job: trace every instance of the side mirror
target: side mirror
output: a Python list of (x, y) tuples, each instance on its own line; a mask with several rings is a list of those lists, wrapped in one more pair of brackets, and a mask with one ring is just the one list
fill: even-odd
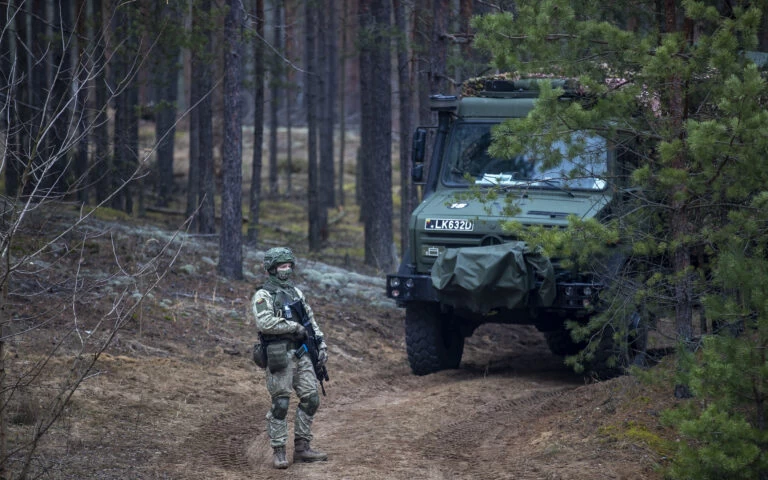
[(412, 145), (412, 162), (415, 164), (424, 162), (426, 141), (427, 133), (426, 129), (422, 128), (417, 128), (414, 134)]
[(412, 161), (413, 165), (412, 172), (412, 181), (415, 183), (419, 183), (423, 181), (423, 165), (425, 154), (427, 131), (423, 128), (417, 128), (413, 136), (412, 149)]
[(423, 163), (418, 163), (413, 165), (412, 172), (412, 181), (415, 183), (421, 183), (423, 180)]

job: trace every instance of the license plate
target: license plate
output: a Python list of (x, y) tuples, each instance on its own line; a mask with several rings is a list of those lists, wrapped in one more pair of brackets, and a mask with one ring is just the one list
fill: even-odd
[(426, 219), (425, 224), (425, 229), (428, 230), (455, 231), (472, 231), (474, 226), (472, 221), (463, 219)]

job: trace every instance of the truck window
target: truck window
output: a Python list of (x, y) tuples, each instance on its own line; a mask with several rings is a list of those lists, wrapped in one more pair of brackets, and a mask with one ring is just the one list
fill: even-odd
[[(488, 154), (491, 138), (492, 123), (468, 123), (456, 122), (446, 151), (443, 181), (446, 185), (459, 186), (468, 184), (467, 175), (475, 184), (488, 186), (497, 185), (526, 188), (533, 187), (547, 189), (603, 190), (607, 186), (604, 179), (607, 171), (608, 161), (608, 153), (607, 142), (601, 137), (578, 134), (586, 147), (582, 155), (569, 159), (565, 159), (559, 166), (544, 170), (538, 161), (532, 154), (522, 154), (510, 159), (494, 158)], [(554, 145), (564, 156), (567, 151), (564, 142)]]

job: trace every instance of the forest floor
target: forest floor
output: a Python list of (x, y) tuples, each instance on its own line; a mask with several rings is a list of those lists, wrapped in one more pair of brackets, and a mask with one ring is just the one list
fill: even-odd
[[(227, 281), (215, 275), (215, 265), (201, 260), (200, 251), (215, 253), (215, 242), (204, 238), (190, 238), (167, 273), (129, 321), (124, 323), (70, 401), (63, 415), (40, 441), (33, 470), (43, 478), (68, 479), (474, 479), (659, 479), (675, 438), (672, 431), (661, 424), (660, 413), (674, 404), (671, 388), (661, 383), (648, 386), (630, 375), (598, 383), (576, 374), (549, 352), (542, 336), (533, 327), (484, 325), (468, 340), (460, 368), (420, 377), (410, 373), (405, 352), (403, 310), (362, 299), (348, 301), (301, 276), (307, 261), (299, 238), (265, 227), (264, 236), (296, 243), (299, 251), (298, 277), (329, 343), (329, 382), (315, 421), (313, 446), (330, 454), (328, 462), (292, 465), (285, 471), (273, 470), (264, 417), (270, 405), (263, 372), (249, 359), (256, 334), (249, 311), (249, 299), (263, 278), (256, 265), (245, 265), (256, 273), (241, 281)], [(40, 281), (15, 284), (14, 309), (32, 319), (57, 299), (62, 300), (62, 314), (14, 337), (10, 350), (11, 376), (43, 360), (47, 371), (68, 370), (75, 354), (69, 292), (51, 287), (38, 297), (23, 296), (25, 291), (39, 291)], [(131, 245), (131, 227), (139, 237), (146, 220), (127, 227), (124, 219), (121, 224), (130, 234), (106, 234), (88, 239), (78, 269), (110, 271), (149, 241)], [(29, 388), (14, 396), (10, 405), (18, 413), (8, 435), (12, 446), (29, 440), (34, 424), (45, 416), (40, 407), (46, 392)], [(361, 240), (341, 233), (357, 219), (346, 217), (333, 228), (329, 248), (331, 262), (366, 275), (376, 274), (340, 252)], [(114, 307), (114, 296), (93, 294), (78, 310), (79, 332), (85, 332)], [(49, 248), (37, 258), (47, 265), (57, 265), (57, 249)], [(288, 418), (292, 418), (297, 401), (293, 397)], [(73, 342), (56, 343), (69, 334)], [(110, 230), (108, 221), (99, 228)]]

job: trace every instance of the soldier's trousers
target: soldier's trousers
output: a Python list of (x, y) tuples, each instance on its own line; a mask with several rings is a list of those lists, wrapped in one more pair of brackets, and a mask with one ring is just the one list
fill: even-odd
[(286, 352), (289, 358), (287, 367), (274, 373), (267, 368), (266, 373), (267, 388), (270, 394), (273, 406), (266, 415), (268, 433), (272, 447), (285, 445), (288, 437), (287, 416), (281, 419), (273, 415), (276, 403), (282, 398), (282, 404), (286, 406), (292, 390), (297, 394), (300, 404), (296, 411), (294, 427), (294, 437), (312, 441), (311, 427), (317, 403), (313, 406), (311, 415), (304, 411), (303, 405), (310, 401), (319, 402), (317, 382), (316, 377), (309, 355), (305, 354), (300, 358), (295, 357), (295, 350), (290, 349)]

